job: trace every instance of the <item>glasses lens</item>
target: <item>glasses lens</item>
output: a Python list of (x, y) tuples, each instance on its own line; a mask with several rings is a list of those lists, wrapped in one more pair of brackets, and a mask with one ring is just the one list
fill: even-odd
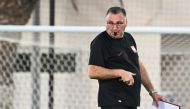
[(115, 23), (113, 22), (108, 22), (106, 23), (110, 26), (112, 26), (116, 25), (118, 27), (123, 25), (125, 23), (121, 21), (119, 21)]

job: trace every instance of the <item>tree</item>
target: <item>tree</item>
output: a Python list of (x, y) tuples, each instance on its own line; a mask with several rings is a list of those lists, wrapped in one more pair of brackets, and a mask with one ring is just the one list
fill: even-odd
[[(0, 93), (0, 98), (3, 100), (0, 100), (0, 108), (3, 109), (12, 109), (12, 105), (14, 85), (13, 76), (14, 67), (13, 65), (16, 53), (16, 51), (17, 43), (12, 43), (8, 41), (4, 40), (0, 40)], [(38, 0), (1, 0), (0, 3), (0, 24), (3, 25), (25, 25), (29, 21), (32, 12), (38, 2)], [(19, 40), (21, 36), (20, 33), (6, 32), (1, 32), (0, 34), (0, 38), (12, 39)]]
[(29, 20), (33, 9), (34, 9), (35, 5), (38, 1), (39, 0), (1, 0), (0, 3), (0, 24), (8, 25), (12, 24), (10, 25), (25, 25), (28, 21)]

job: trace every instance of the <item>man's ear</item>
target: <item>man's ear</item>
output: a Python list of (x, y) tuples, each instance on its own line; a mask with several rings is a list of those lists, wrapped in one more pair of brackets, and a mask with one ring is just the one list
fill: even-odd
[(125, 28), (126, 26), (127, 28), (128, 23), (126, 18)]

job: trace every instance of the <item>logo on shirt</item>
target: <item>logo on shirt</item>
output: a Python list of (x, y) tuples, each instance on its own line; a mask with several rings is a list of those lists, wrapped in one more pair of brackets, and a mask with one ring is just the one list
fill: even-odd
[(133, 52), (136, 53), (137, 53), (137, 51), (135, 47), (134, 46), (130, 46)]
[(119, 103), (123, 102), (121, 101), (123, 100), (118, 100)]
[(122, 54), (124, 53), (120, 52), (116, 55), (119, 57), (123, 55)]

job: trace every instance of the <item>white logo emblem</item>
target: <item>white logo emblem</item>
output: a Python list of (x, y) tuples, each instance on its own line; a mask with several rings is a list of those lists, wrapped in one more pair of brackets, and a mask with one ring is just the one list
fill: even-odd
[(133, 52), (136, 53), (137, 53), (137, 51), (135, 47), (134, 46), (130, 46)]
[(123, 102), (121, 101), (123, 100), (118, 100), (119, 103)]

